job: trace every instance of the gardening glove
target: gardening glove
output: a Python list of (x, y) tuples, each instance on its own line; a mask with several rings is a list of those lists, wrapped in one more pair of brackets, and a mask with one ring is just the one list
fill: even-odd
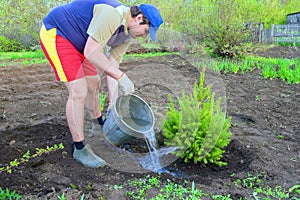
[(126, 96), (130, 94), (134, 93), (134, 85), (130, 80), (124, 72), (120, 79), (118, 79), (119, 88), (119, 92), (121, 96), (122, 95)]

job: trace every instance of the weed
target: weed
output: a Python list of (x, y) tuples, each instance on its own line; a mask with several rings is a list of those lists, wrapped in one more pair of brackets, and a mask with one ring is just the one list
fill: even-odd
[(73, 189), (77, 189), (78, 187), (78, 186), (72, 183), (70, 183), (69, 186)]
[[(58, 200), (68, 200), (65, 196), (65, 194), (63, 193), (59, 196), (57, 196)], [(82, 194), (79, 200), (84, 200), (85, 195), (83, 194)]]
[(277, 137), (279, 139), (284, 139), (284, 136), (282, 134), (278, 134)]
[(257, 95), (255, 99), (256, 101), (260, 101), (260, 96)]
[(296, 193), (299, 195), (300, 195), (300, 185), (295, 185), (290, 188), (289, 189), (289, 193), (295, 192)]
[(291, 59), (291, 60), (280, 58), (275, 58), (253, 57), (249, 56), (244, 58), (240, 60), (218, 59), (214, 60), (209, 64), (209, 68), (210, 68), (216, 71), (227, 73), (237, 73), (239, 72), (243, 74), (248, 71), (253, 71), (254, 68), (262, 69), (262, 77), (272, 79), (278, 78), (285, 81), (289, 84), (295, 84), (300, 83), (300, 59)]
[(62, 192), (61, 196), (57, 196), (59, 200), (66, 200), (65, 194), (63, 193)]
[(22, 196), (14, 191), (10, 191), (7, 187), (5, 190), (2, 190), (1, 186), (0, 189), (0, 199), (3, 200), (7, 200), (5, 199), (12, 200), (19, 200), (19, 199), (21, 200), (22, 198)]
[(36, 148), (36, 152), (31, 155), (29, 150), (20, 158), (12, 161), (11, 160), (9, 164), (4, 165), (4, 167), (0, 167), (0, 173), (5, 171), (8, 173), (12, 173), (12, 169), (15, 167), (17, 167), (21, 164), (28, 162), (31, 158), (34, 158), (42, 155), (43, 154), (44, 154), (56, 151), (62, 149), (64, 149), (64, 145), (61, 143), (58, 145), (56, 144), (51, 147), (47, 146), (46, 148)]

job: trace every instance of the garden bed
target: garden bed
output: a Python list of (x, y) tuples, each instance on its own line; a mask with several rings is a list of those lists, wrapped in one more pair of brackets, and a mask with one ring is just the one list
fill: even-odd
[[(237, 184), (238, 180), (245, 180), (250, 175), (263, 177), (263, 185), (272, 187), (281, 186), (284, 190), (300, 183), (300, 127), (299, 123), (300, 115), (300, 84), (290, 85), (280, 80), (263, 79), (260, 68), (244, 74), (220, 74), (210, 71), (206, 72), (207, 84), (212, 84), (213, 91), (219, 96), (226, 96), (225, 106), (228, 116), (232, 117), (231, 124), (232, 140), (226, 149), (222, 160), (229, 164), (224, 168), (209, 164), (205, 166), (200, 164), (185, 163), (179, 158), (167, 163), (166, 168), (173, 173), (163, 173), (159, 174), (142, 170), (135, 170), (137, 166), (125, 167), (117, 166), (112, 159), (118, 152), (116, 151), (106, 155), (101, 152), (95, 151), (103, 157), (111, 156), (111, 166), (98, 169), (85, 168), (72, 158), (72, 148), (71, 135), (66, 123), (65, 110), (65, 104), (67, 97), (66, 88), (62, 84), (55, 82), (50, 64), (33, 64), (35, 65), (0, 67), (0, 147), (0, 167), (7, 165), (12, 161), (22, 157), (28, 150), (33, 154), (37, 148), (44, 148), (63, 143), (64, 149), (58, 149), (33, 158), (17, 167), (12, 167), (12, 174), (5, 171), (0, 172), (0, 188), (8, 188), (33, 199), (55, 199), (62, 192), (78, 200), (83, 191), (87, 199), (128, 199), (125, 191), (135, 191), (133, 187), (128, 184), (128, 180), (145, 177), (148, 173), (152, 176), (159, 176), (162, 184), (167, 184), (168, 180), (181, 184), (188, 179), (190, 185), (194, 180), (195, 187), (211, 194), (230, 194), (231, 198), (236, 199), (241, 197), (253, 199), (253, 189)], [(126, 61), (121, 66), (136, 85), (136, 93), (150, 103), (157, 120), (155, 128), (159, 144), (163, 145), (159, 122), (163, 118), (165, 109), (168, 104), (168, 93), (179, 97), (183, 88), (188, 93), (192, 91), (194, 82), (199, 80), (199, 74), (201, 70), (194, 67), (188, 57), (182, 57), (178, 55), (167, 55), (167, 56), (151, 58), (135, 61)], [(87, 120), (86, 133), (87, 141), (99, 141), (90, 137), (88, 133), (89, 128)], [(148, 198), (156, 196), (157, 192), (154, 188), (149, 194)], [(271, 51), (273, 57), (282, 57), (281, 48), (278, 55)], [(115, 189), (110, 188), (122, 184), (123, 188)], [(91, 147), (97, 149), (97, 143), (93, 143)], [(300, 57), (297, 50), (293, 57)], [(261, 55), (267, 56), (264, 51)], [(146, 147), (141, 143), (141, 148)]]

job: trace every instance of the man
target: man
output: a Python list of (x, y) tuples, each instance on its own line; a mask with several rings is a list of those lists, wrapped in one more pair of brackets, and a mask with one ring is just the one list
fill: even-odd
[(134, 92), (134, 86), (126, 74), (119, 69), (119, 66), (132, 38), (145, 37), (150, 33), (151, 39), (155, 41), (156, 37), (156, 31), (163, 22), (163, 20), (158, 9), (154, 6), (150, 4), (142, 4), (138, 6), (129, 7), (115, 0), (74, 0), (69, 3), (59, 6), (50, 11), (48, 15), (43, 19), (43, 25), (40, 32), (40, 40), (41, 46), (55, 73), (57, 80), (62, 82), (66, 85), (68, 92), (68, 98), (66, 106), (66, 116), (74, 144), (74, 148), (73, 157), (80, 163), (87, 167), (91, 167), (95, 168), (103, 166), (107, 163), (94, 153), (88, 144), (85, 144), (84, 137), (84, 108), (86, 107), (91, 116), (93, 123), (99, 126), (103, 125), (105, 121), (100, 112), (99, 100), (100, 78), (99, 74), (107, 74), (107, 83), (110, 103), (114, 102), (118, 95), (128, 95)]

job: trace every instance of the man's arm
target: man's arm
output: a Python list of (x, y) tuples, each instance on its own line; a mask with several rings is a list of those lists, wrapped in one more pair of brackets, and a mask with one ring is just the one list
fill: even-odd
[(113, 57), (116, 62), (117, 60), (117, 62), (119, 66), (122, 61), (123, 57), (127, 50), (129, 46), (130, 42), (131, 41), (128, 41), (119, 46), (112, 48), (109, 53), (111, 54), (109, 55)]
[(119, 93), (122, 95), (128, 95), (132, 93), (134, 93), (134, 86), (133, 84), (124, 72), (120, 71), (118, 67), (117, 62), (113, 58), (111, 63), (108, 58), (104, 55), (103, 51), (103, 47), (96, 41), (91, 37), (89, 37), (87, 41), (86, 46), (84, 50), (84, 54), (87, 59), (95, 66), (100, 70), (104, 71), (105, 73), (106, 74), (115, 79), (118, 81), (119, 89)]
[(123, 73), (123, 72), (119, 70), (118, 66), (116, 66), (116, 62), (112, 62), (105, 56), (103, 52), (103, 48), (101, 44), (100, 44), (90, 36), (89, 35), (84, 51), (84, 56), (99, 70), (104, 71), (104, 73), (108, 75), (117, 80), (121, 78)]

